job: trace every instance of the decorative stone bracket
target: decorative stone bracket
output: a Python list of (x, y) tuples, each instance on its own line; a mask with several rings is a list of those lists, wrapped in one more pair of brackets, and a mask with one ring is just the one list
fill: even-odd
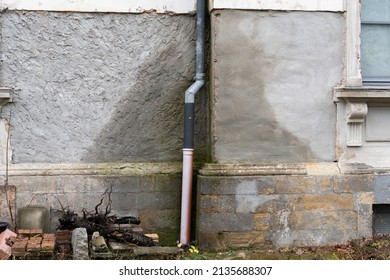
[(348, 102), (346, 106), (347, 128), (347, 137), (346, 141), (347, 146), (362, 146), (364, 141), (364, 126), (365, 118), (368, 112), (368, 108), (367, 104), (362, 102), (355, 103)]
[(346, 118), (347, 129), (346, 130), (346, 146), (353, 147), (360, 147), (365, 143), (364, 130), (366, 119), (368, 112), (368, 105), (377, 104), (386, 104), (386, 106), (390, 107), (390, 87), (342, 87), (334, 89), (334, 102), (345, 102)]
[(2, 87), (0, 87), (0, 112), (2, 108), (6, 103), (12, 102), (12, 97), (11, 99), (12, 91), (10, 88)]
[[(8, 121), (4, 119), (0, 119), (0, 165), (3, 165), (7, 163), (7, 156), (9, 161), (12, 157), (12, 151), (8, 145), (9, 125)], [(0, 112), (5, 104), (12, 102), (12, 90), (9, 88), (4, 87), (0, 87)]]

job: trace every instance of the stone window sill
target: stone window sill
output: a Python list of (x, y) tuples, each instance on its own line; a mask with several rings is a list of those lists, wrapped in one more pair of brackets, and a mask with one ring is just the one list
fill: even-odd
[(338, 87), (334, 89), (334, 100), (335, 102), (343, 100), (369, 101), (380, 102), (390, 102), (390, 86), (365, 86), (361, 87)]

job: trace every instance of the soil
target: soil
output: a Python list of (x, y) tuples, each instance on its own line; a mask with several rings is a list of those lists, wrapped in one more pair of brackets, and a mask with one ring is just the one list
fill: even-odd
[(301, 247), (275, 248), (266, 245), (261, 247), (256, 247), (237, 249), (220, 252), (212, 252), (208, 251), (196, 253), (186, 252), (177, 257), (180, 259), (220, 260), (390, 260), (390, 235), (383, 235), (372, 238), (366, 238), (352, 241), (347, 244), (342, 244), (333, 246), (319, 247)]

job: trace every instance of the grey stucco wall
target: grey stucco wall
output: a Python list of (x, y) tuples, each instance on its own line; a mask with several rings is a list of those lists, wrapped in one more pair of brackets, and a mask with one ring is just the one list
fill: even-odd
[[(195, 17), (187, 15), (176, 16), (147, 14), (136, 15), (128, 14), (21, 12), (3, 12), (1, 16), (2, 52), (1, 84), (13, 89), (13, 103), (3, 107), (2, 117), (11, 118), (12, 133), (11, 142), (14, 163), (50, 162), (54, 163), (93, 162), (116, 162), (175, 161), (181, 159), (184, 91), (193, 81), (195, 69)], [(203, 90), (197, 99), (196, 140), (196, 159), (203, 159), (207, 151), (207, 97)]]
[(212, 130), (212, 141), (213, 159), (218, 162), (284, 162), (331, 161), (335, 160), (336, 114), (332, 96), (333, 87), (342, 81), (344, 43), (344, 18), (343, 13), (310, 12), (214, 11), (212, 15), (212, 67), (213, 75)]

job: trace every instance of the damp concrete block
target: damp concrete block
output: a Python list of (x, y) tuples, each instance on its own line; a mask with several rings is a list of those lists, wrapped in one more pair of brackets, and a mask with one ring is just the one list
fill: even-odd
[(138, 246), (140, 247), (134, 247), (133, 252), (135, 256), (145, 256), (164, 255), (172, 255), (179, 254), (181, 251), (181, 249), (177, 247), (162, 247), (158, 246), (148, 247), (144, 247)]
[(89, 258), (89, 252), (88, 239), (87, 230), (84, 228), (77, 228), (72, 231), (72, 238), (71, 240), (73, 252), (73, 259), (76, 260), (88, 260)]

